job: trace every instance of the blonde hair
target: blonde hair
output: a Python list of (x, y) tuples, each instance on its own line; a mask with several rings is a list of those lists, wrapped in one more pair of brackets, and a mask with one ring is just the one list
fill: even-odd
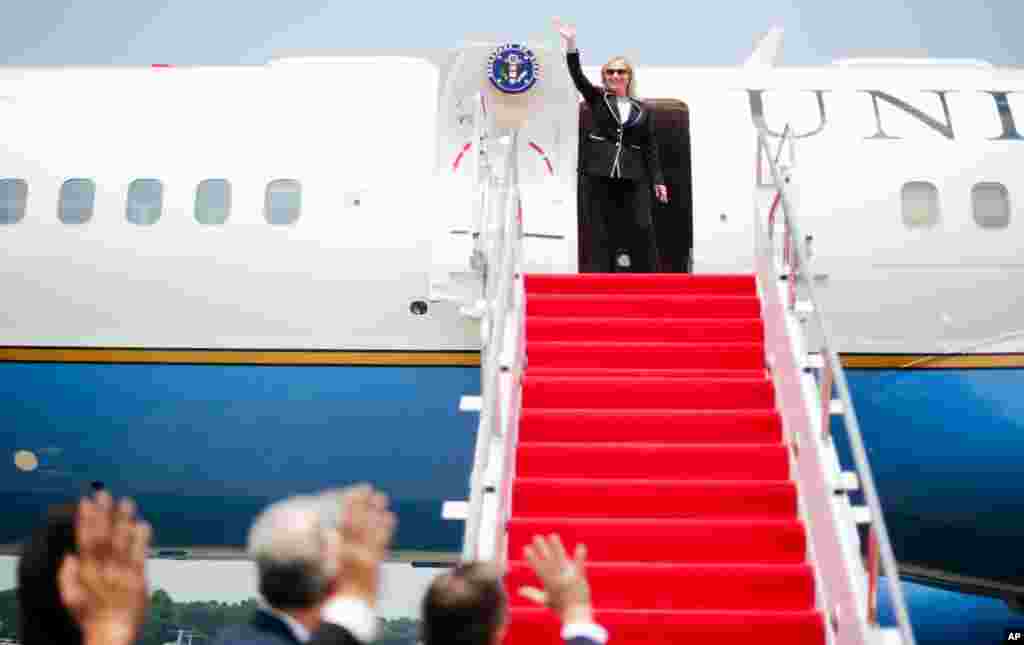
[(606, 77), (605, 73), (608, 67), (614, 63), (621, 62), (629, 73), (629, 81), (627, 85), (627, 94), (629, 97), (636, 98), (636, 80), (634, 67), (626, 57), (622, 56), (617, 56), (608, 60), (601, 68), (601, 75), (602, 83), (607, 89)]

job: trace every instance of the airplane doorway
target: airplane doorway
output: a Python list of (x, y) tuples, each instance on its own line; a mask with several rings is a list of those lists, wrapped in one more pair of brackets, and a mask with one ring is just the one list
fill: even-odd
[[(662, 166), (669, 192), (669, 202), (664, 204), (652, 199), (653, 207), (652, 213), (659, 255), (659, 271), (666, 273), (688, 273), (692, 270), (693, 225), (691, 149), (688, 106), (684, 102), (674, 99), (647, 99), (644, 103), (654, 110), (656, 136)], [(586, 131), (590, 128), (592, 116), (588, 105), (584, 102), (580, 104), (580, 155)], [(578, 225), (587, 220), (585, 211), (588, 201), (583, 193), (583, 183), (581, 178), (578, 183)], [(581, 229), (578, 240), (585, 239)]]

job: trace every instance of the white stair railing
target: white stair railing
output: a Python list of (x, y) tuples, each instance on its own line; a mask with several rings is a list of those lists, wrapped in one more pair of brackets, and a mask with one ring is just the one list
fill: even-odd
[(448, 504), (445, 517), (465, 519), (463, 560), (505, 561), (505, 526), (509, 517), (521, 392), (521, 379), (525, 361), (525, 324), (523, 195), (521, 185), (532, 191), (534, 212), (558, 220), (571, 211), (574, 220), (575, 205), (551, 200), (546, 206), (537, 200), (538, 186), (557, 190), (565, 181), (549, 186), (556, 172), (545, 154), (546, 172), (537, 174), (537, 160), (531, 157), (527, 166), (521, 166), (520, 149), (541, 150), (530, 137), (543, 134), (558, 151), (558, 166), (563, 174), (575, 168), (577, 96), (568, 76), (561, 53), (542, 44), (528, 47), (535, 65), (549, 71), (535, 77), (537, 83), (523, 93), (504, 93), (488, 78), (496, 52), (522, 45), (467, 43), (448, 76), (442, 104), (468, 106), (461, 97), (474, 97), (473, 136), (468, 153), (472, 155), (474, 200), (471, 223), (474, 240), (470, 265), (480, 288), (474, 302), (462, 303), (462, 314), (481, 320), (481, 395), (466, 399), (463, 408), (480, 412), (468, 502)]
[[(841, 645), (867, 645), (881, 642), (915, 645), (909, 614), (899, 583), (899, 574), (843, 368), (831, 342), (825, 314), (816, 295), (808, 254), (790, 195), (792, 168), (781, 167), (770, 148), (767, 131), (758, 131), (759, 152), (770, 168), (776, 196), (767, 214), (760, 209), (755, 214), (756, 267), (765, 323), (765, 340), (794, 477), (799, 483), (801, 513), (809, 532), (811, 557), (819, 585), (819, 608), (825, 613), (830, 642)], [(856, 472), (842, 473), (831, 424), (832, 416), (841, 416)], [(895, 628), (879, 626), (877, 604), (879, 576), (884, 574), (896, 623)], [(788, 125), (779, 142), (779, 150), (794, 145)], [(853, 506), (849, 494), (859, 489), (866, 505)], [(861, 541), (858, 526), (866, 526), (867, 536)]]
[(485, 138), (490, 165), (484, 199), (480, 203), (481, 232), (478, 245), (484, 278), (484, 294), (482, 327), (480, 420), (470, 481), (470, 491), (462, 556), (464, 561), (504, 561), (504, 527), (508, 518), (521, 392), (521, 379), (525, 357), (525, 297), (522, 272), (522, 217), (518, 178), (518, 130), (508, 130), (495, 137)]

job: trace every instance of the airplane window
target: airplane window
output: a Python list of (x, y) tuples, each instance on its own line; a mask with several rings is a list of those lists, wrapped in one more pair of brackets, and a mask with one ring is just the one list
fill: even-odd
[(60, 221), (66, 224), (81, 224), (89, 221), (93, 215), (95, 199), (95, 182), (90, 179), (75, 178), (65, 181), (61, 188), (59, 200), (58, 217)]
[(921, 181), (915, 181), (904, 184), (902, 191), (902, 217), (904, 225), (908, 228), (932, 228), (939, 222), (940, 212), (938, 191), (933, 183)]
[(138, 225), (151, 225), (160, 219), (162, 213), (163, 197), (163, 186), (161, 181), (156, 179), (136, 179), (129, 185), (126, 214), (128, 221)]
[(266, 191), (264, 215), (269, 224), (276, 225), (286, 225), (293, 224), (299, 218), (301, 207), (301, 185), (297, 180), (289, 179), (280, 179), (269, 182)]
[(1003, 184), (995, 182), (983, 182), (975, 185), (972, 190), (972, 207), (974, 220), (980, 228), (991, 229), (1005, 228), (1009, 225), (1010, 213), (1010, 207), (1008, 190)]
[(195, 208), (195, 218), (200, 224), (209, 225), (219, 225), (224, 223), (230, 215), (231, 205), (231, 187), (230, 182), (224, 179), (206, 179), (197, 186)]
[(9, 179), (0, 179), (0, 224), (15, 224), (24, 218), (26, 210), (28, 189), (27, 182), (22, 179), (7, 178)]

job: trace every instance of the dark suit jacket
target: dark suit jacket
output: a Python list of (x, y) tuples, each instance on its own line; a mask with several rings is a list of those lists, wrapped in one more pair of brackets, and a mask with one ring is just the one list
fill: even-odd
[[(248, 623), (228, 627), (220, 632), (214, 642), (215, 645), (299, 645), (299, 641), (293, 635), (287, 624), (268, 612), (257, 610)], [(360, 643), (347, 629), (328, 623), (324, 623), (313, 635), (308, 645), (368, 645)]]
[[(221, 631), (215, 640), (213, 645), (299, 645), (299, 641), (295, 638), (287, 624), (268, 612), (257, 610), (248, 623), (228, 627)], [(325, 622), (313, 635), (308, 645), (370, 645), (361, 643), (344, 628)], [(597, 645), (597, 642), (583, 636), (566, 641), (566, 645)]]
[(620, 123), (617, 97), (605, 89), (593, 86), (581, 70), (579, 52), (567, 53), (568, 69), (577, 89), (590, 107), (593, 117), (591, 128), (582, 134), (580, 168), (581, 173), (591, 175), (622, 178), (654, 184), (665, 184), (654, 134), (654, 113), (640, 101), (632, 98), (630, 114), (624, 122)]

